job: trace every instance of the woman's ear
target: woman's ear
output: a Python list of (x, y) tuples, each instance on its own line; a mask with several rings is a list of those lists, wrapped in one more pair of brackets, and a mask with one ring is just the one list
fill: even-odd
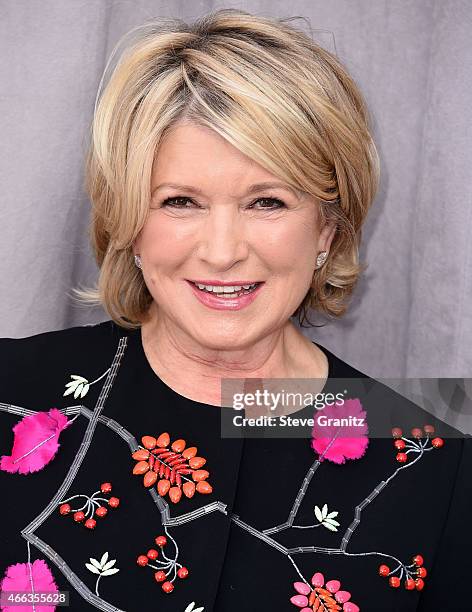
[(140, 253), (140, 235), (138, 235), (134, 241), (132, 243), (132, 249), (133, 255), (139, 255)]
[(325, 251), (329, 253), (330, 247), (333, 239), (336, 233), (337, 226), (335, 221), (327, 221), (321, 231), (319, 236), (318, 245), (318, 249), (321, 251)]

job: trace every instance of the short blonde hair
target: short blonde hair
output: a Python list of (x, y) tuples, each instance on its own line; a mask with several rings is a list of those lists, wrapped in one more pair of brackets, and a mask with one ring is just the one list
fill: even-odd
[(249, 157), (286, 182), (316, 198), (322, 222), (335, 220), (337, 228), (326, 263), (314, 272), (312, 286), (293, 316), (298, 316), (300, 325), (310, 307), (330, 317), (341, 317), (347, 309), (347, 301), (363, 269), (358, 252), (362, 225), (378, 188), (380, 160), (369, 130), (367, 108), (358, 87), (338, 59), (313, 41), (311, 37), (289, 23), (293, 18), (275, 19), (235, 9), (220, 9), (201, 17), (190, 25), (179, 19), (163, 18), (139, 27), (137, 39), (122, 53), (96, 106), (86, 167), (86, 187), (92, 203), (90, 234), (95, 257), (100, 270), (96, 288), (74, 290), (82, 301), (101, 304), (113, 320), (122, 327), (137, 328), (145, 320), (152, 298), (134, 261), (132, 245), (146, 220), (150, 204), (152, 163), (163, 137), (172, 127), (185, 122), (211, 128)]

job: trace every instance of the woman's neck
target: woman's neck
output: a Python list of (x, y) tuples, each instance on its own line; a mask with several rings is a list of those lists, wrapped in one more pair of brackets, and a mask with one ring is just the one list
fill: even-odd
[(326, 379), (328, 374), (328, 363), (326, 355), (289, 321), (280, 329), (256, 342), (251, 346), (238, 349), (216, 349), (202, 345), (179, 329), (175, 329), (172, 323), (155, 315), (151, 309), (151, 315), (147, 321), (142, 324), (141, 336), (144, 353), (152, 369), (163, 382), (179, 394), (198, 402), (217, 406), (221, 406), (221, 378), (243, 379), (248, 378), (266, 379), (271, 378), (315, 378)]

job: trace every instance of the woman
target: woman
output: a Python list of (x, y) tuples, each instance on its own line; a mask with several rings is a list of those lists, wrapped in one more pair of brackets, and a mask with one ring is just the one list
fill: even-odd
[[(358, 255), (361, 228), (378, 186), (378, 156), (369, 132), (366, 108), (358, 88), (338, 60), (284, 20), (276, 20), (226, 8), (188, 25), (176, 20), (150, 25), (122, 55), (95, 109), (87, 177), (92, 206), (92, 243), (100, 269), (98, 289), (81, 295), (104, 306), (112, 319), (103, 323), (1, 341), (2, 461), (2, 605), (23, 602), (25, 609), (54, 609), (68, 590), (71, 610), (297, 610), (447, 610), (465, 606), (471, 494), (466, 472), (471, 465), (470, 443), (454, 430), (305, 337), (292, 319), (304, 322), (309, 307), (332, 318), (341, 316), (361, 271)], [(287, 384), (298, 379), (322, 394), (322, 406), (259, 404), (248, 401), (280, 379)], [(227, 384), (247, 394), (241, 410), (233, 410)]]

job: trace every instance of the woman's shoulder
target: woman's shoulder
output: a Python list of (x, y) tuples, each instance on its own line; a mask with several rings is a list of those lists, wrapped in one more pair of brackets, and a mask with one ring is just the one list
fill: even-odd
[[(83, 372), (96, 372), (109, 366), (121, 337), (128, 332), (109, 319), (96, 324), (70, 327), (65, 329), (48, 331), (20, 338), (4, 337), (0, 338), (0, 402), (10, 403), (30, 402), (35, 398), (45, 401), (51, 395), (55, 397), (72, 376), (88, 378)], [(53, 391), (50, 395), (47, 390)]]
[(72, 342), (83, 340), (102, 342), (108, 339), (112, 340), (117, 338), (128, 331), (118, 326), (113, 320), (106, 320), (93, 324), (87, 324), (54, 330), (50, 330), (26, 336), (18, 337), (5, 336), (0, 338), (0, 349), (9, 350), (15, 352), (19, 352), (32, 349), (41, 350), (47, 350), (56, 347), (61, 348), (68, 345)]
[[(332, 386), (336, 385), (340, 388), (347, 389), (350, 397), (359, 397), (367, 411), (370, 421), (374, 427), (382, 427), (384, 431), (389, 431), (395, 427), (399, 427), (405, 432), (410, 434), (412, 429), (421, 428), (425, 425), (431, 425), (440, 436), (459, 439), (471, 437), (449, 424), (408, 397), (402, 389), (409, 381), (391, 377), (387, 378), (376, 378), (361, 370), (317, 342), (316, 344), (326, 354), (329, 364), (329, 378)], [(425, 397), (421, 398), (426, 404), (434, 405), (435, 382), (431, 379), (424, 393)], [(371, 432), (375, 435), (376, 431)]]
[(20, 365), (24, 366), (29, 363), (48, 362), (56, 358), (63, 359), (66, 354), (69, 358), (74, 355), (90, 355), (92, 351), (100, 350), (105, 351), (116, 344), (122, 336), (127, 334), (127, 330), (118, 326), (112, 319), (97, 323), (70, 327), (63, 329), (47, 331), (23, 337), (0, 337), (0, 359), (3, 365)]
[(322, 352), (324, 352), (328, 360), (329, 370), (328, 374), (329, 378), (370, 378), (367, 374), (353, 366), (352, 364), (346, 361), (323, 345), (318, 342), (312, 341)]

